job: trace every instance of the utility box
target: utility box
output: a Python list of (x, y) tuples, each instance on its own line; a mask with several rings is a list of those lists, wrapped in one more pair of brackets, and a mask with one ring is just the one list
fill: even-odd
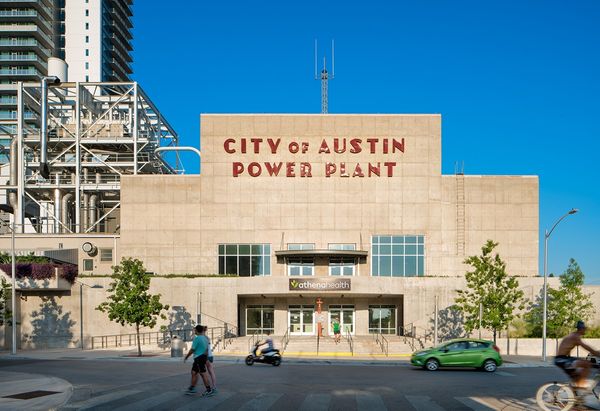
[(183, 348), (184, 344), (182, 340), (176, 336), (173, 336), (171, 340), (171, 357), (183, 357)]

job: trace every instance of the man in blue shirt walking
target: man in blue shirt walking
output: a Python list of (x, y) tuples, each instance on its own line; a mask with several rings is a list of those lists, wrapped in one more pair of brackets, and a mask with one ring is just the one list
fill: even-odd
[(191, 373), (191, 383), (187, 393), (190, 394), (196, 393), (196, 384), (198, 380), (198, 375), (199, 373), (206, 388), (206, 390), (201, 396), (210, 396), (214, 394), (208, 376), (206, 366), (208, 355), (208, 339), (203, 335), (203, 326), (199, 325), (195, 325), (195, 336), (191, 348), (185, 357), (184, 362), (193, 354), (194, 360)]

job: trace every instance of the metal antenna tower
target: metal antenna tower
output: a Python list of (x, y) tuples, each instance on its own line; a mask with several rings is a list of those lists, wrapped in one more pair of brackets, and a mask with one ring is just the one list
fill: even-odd
[(331, 45), (332, 61), (332, 71), (330, 76), (327, 70), (326, 59), (325, 54), (323, 57), (323, 68), (319, 76), (318, 72), (317, 63), (317, 58), (318, 48), (317, 41), (315, 38), (315, 48), (314, 46), (315, 54), (315, 80), (321, 80), (321, 114), (328, 114), (328, 81), (333, 80), (335, 75), (334, 52), (334, 41), (333, 39)]

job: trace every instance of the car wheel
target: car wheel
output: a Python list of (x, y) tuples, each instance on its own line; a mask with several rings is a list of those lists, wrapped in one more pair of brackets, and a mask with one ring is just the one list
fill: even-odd
[(250, 366), (253, 365), (254, 361), (253, 356), (250, 355), (246, 357), (245, 361), (246, 365)]
[(495, 361), (491, 359), (486, 359), (483, 364), (482, 369), (487, 372), (495, 372), (497, 368), (497, 365)]
[(438, 370), (439, 366), (439, 362), (435, 358), (431, 358), (427, 360), (425, 364), (425, 368), (430, 371), (434, 371)]

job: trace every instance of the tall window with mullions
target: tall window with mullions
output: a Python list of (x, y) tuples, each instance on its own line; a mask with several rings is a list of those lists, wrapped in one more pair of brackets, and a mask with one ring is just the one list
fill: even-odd
[(424, 276), (425, 247), (423, 235), (408, 235), (404, 236), (373, 236), (371, 248), (371, 276), (390, 276), (401, 277)]
[(219, 244), (218, 248), (219, 258), (219, 274), (236, 274), (240, 276), (253, 276), (270, 275), (270, 267), (271, 251), (270, 244)]

